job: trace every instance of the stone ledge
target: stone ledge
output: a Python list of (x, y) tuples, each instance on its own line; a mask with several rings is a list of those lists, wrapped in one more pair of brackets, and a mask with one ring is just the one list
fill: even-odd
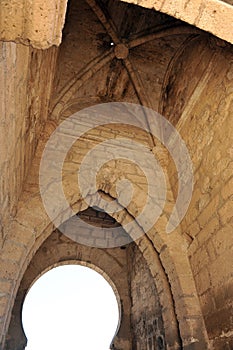
[(62, 30), (64, 25), (66, 12), (67, 0), (58, 0), (50, 1), (36, 0), (32, 2), (28, 0), (25, 0), (23, 5), (21, 0), (7, 1), (1, 1), (0, 30), (0, 40), (5, 41), (13, 41), (32, 46), (38, 49), (46, 49), (54, 45), (59, 46), (62, 36)]

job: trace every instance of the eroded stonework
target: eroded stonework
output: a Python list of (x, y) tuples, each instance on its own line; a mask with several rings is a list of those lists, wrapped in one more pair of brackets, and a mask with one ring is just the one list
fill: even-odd
[[(196, 349), (229, 350), (233, 348), (233, 287), (232, 266), (233, 240), (232, 236), (233, 210), (232, 202), (233, 194), (233, 112), (232, 15), (233, 9), (230, 1), (143, 1), (137, 4), (111, 0), (69, 0), (66, 13), (66, 1), (52, 2), (35, 1), (33, 10), (27, 1), (14, 13), (17, 2), (1, 2), (0, 85), (0, 248), (0, 350), (24, 350), (27, 336), (22, 329), (21, 310), (25, 296), (31, 285), (42, 273), (60, 264), (77, 263), (90, 266), (103, 274), (115, 291), (122, 313), (120, 326), (111, 346), (114, 350)], [(124, 102), (140, 104), (159, 112), (174, 125), (186, 144), (193, 166), (193, 189), (191, 202), (184, 218), (171, 234), (166, 234), (166, 224), (175, 205), (180, 184), (173, 158), (162, 144), (150, 131), (155, 123), (145, 114), (142, 118), (149, 131), (122, 123), (99, 125), (84, 133), (67, 152), (62, 169), (62, 184), (65, 197), (75, 215), (91, 225), (88, 229), (78, 233), (83, 243), (67, 238), (52, 222), (45, 209), (40, 190), (40, 165), (46, 143), (59, 125), (73, 114), (87, 107), (109, 102)], [(105, 163), (96, 175), (96, 193), (89, 191), (83, 196), (77, 183), (77, 173), (88, 152), (110, 139), (119, 141), (124, 138), (142, 146), (159, 162), (166, 182), (166, 202), (161, 215), (148, 231), (136, 221), (148, 198), (148, 183), (143, 169), (128, 158), (113, 159)], [(97, 193), (110, 202), (118, 198), (117, 184), (124, 179), (131, 183), (133, 194), (130, 203), (121, 206), (121, 211), (108, 215), (103, 207), (89, 208)], [(96, 235), (96, 227), (112, 228), (111, 235), (115, 238), (113, 228), (118, 227), (128, 242), (105, 248), (101, 245), (106, 238)], [(112, 151), (107, 147), (96, 155), (94, 161), (102, 160)], [(134, 239), (135, 230), (127, 230), (126, 223), (134, 221), (140, 236)], [(74, 138), (74, 129), (65, 130), (67, 140)], [(62, 222), (66, 221), (66, 207), (59, 214)], [(73, 126), (81, 130), (89, 120)], [(57, 149), (63, 152), (63, 144), (57, 143)], [(143, 159), (149, 169), (151, 163)]]

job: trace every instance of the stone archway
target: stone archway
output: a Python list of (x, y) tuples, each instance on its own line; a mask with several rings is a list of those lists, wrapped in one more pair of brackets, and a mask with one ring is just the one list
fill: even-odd
[[(204, 327), (192, 275), (186, 253), (184, 243), (178, 233), (174, 236), (162, 236), (161, 226), (154, 229), (146, 236), (137, 242), (140, 249), (154, 277), (154, 281), (160, 292), (160, 303), (163, 307), (163, 319), (165, 323), (165, 328), (167, 333), (166, 342), (173, 349), (179, 348), (180, 339), (178, 333), (180, 332), (184, 348), (195, 346), (194, 339), (198, 339), (198, 347), (201, 343), (206, 344)], [(31, 179), (29, 179), (29, 186), (31, 193), (25, 190), (25, 197), (18, 209), (16, 217), (9, 228), (8, 241), (10, 244), (5, 245), (5, 254), (6, 258), (5, 263), (9, 263), (10, 250), (13, 245), (18, 247), (18, 254), (12, 265), (12, 276), (16, 283), (14, 288), (14, 292), (9, 299), (7, 304), (9, 308), (6, 314), (9, 317), (4, 320), (6, 330), (10, 321), (10, 317), (16, 295), (25, 271), (29, 263), (43, 241), (48, 237), (52, 230), (50, 220), (45, 212), (38, 187), (37, 179), (34, 178), (36, 185), (32, 186)], [(86, 208), (86, 204), (79, 200), (77, 196), (71, 196), (70, 198), (76, 211), (82, 210)], [(35, 159), (33, 171), (39, 166), (40, 158), (40, 154), (44, 148), (44, 141), (40, 141), (43, 143), (38, 147), (38, 153)], [(127, 218), (127, 213), (121, 217), (116, 215), (117, 221), (122, 225)], [(111, 188), (115, 184), (107, 182), (109, 194), (114, 192)], [(138, 209), (135, 207), (130, 210), (130, 216), (136, 215)], [(72, 183), (77, 178), (69, 177), (69, 184), (72, 188)], [(51, 125), (48, 125), (46, 136), (51, 134)], [(186, 293), (187, 286), (189, 291), (192, 287), (191, 295)], [(168, 301), (171, 308), (165, 306)], [(177, 330), (177, 320), (178, 319), (179, 327)], [(184, 310), (186, 310), (186, 315), (184, 319)], [(170, 321), (172, 316), (173, 322)], [(36, 212), (33, 208), (37, 208)]]
[[(105, 272), (89, 262), (74, 260), (70, 260), (61, 262), (45, 271), (36, 280), (30, 288), (23, 303), (22, 313), (22, 317), (23, 328), (27, 338), (27, 348), (44, 348), (47, 346), (48, 350), (52, 348), (71, 348), (74, 346), (82, 348), (85, 344), (90, 348), (97, 347), (109, 349), (114, 339), (118, 342), (116, 337), (121, 323), (121, 299), (115, 286)], [(13, 345), (8, 348), (14, 349)]]
[[(161, 270), (159, 270), (159, 263), (156, 273), (156, 283), (147, 265), (146, 261), (134, 242), (125, 247), (119, 247), (111, 249), (103, 249), (90, 247), (81, 245), (69, 239), (56, 230), (51, 234), (37, 250), (29, 264), (21, 281), (13, 307), (12, 315), (6, 342), (6, 349), (11, 349), (21, 350), (20, 343), (23, 349), (25, 342), (25, 338), (21, 322), (21, 310), (24, 298), (33, 281), (40, 276), (42, 272), (46, 271), (52, 267), (65, 263), (80, 263), (89, 266), (90, 264), (94, 265), (94, 269), (101, 270), (103, 275), (110, 283), (116, 291), (121, 309), (121, 323), (112, 344), (115, 349), (132, 349), (130, 329), (134, 329), (136, 325), (131, 325), (130, 320), (132, 316), (132, 309), (131, 300), (137, 299), (137, 290), (133, 291), (139, 282), (137, 275), (130, 277), (136, 265), (139, 269), (143, 268), (142, 274), (147, 277), (146, 281), (148, 288), (154, 297), (148, 300), (149, 304), (142, 302), (146, 305), (134, 303), (134, 308), (145, 312), (144, 307), (148, 308), (145, 322), (150, 322), (150, 326), (154, 323), (154, 329), (147, 335), (147, 323), (142, 328), (143, 334), (150, 337), (151, 341), (155, 342), (160, 341), (169, 348), (180, 349), (180, 340), (178, 335), (175, 330), (176, 325), (173, 322), (172, 310), (173, 306), (168, 304), (165, 306), (161, 305), (161, 299), (160, 294), (165, 294), (165, 299), (169, 304), (169, 289), (162, 290), (164, 283), (161, 279)], [(137, 326), (142, 327), (141, 322), (141, 311), (138, 316), (133, 313), (134, 322), (139, 322)], [(130, 260), (130, 255), (135, 258), (137, 255), (137, 264)], [(157, 306), (153, 309), (154, 299), (155, 297)], [(88, 211), (87, 216), (90, 217), (90, 211)], [(131, 288), (128, 283), (130, 278)], [(129, 261), (132, 267), (128, 267)], [(169, 323), (169, 330), (166, 323)], [(144, 338), (143, 343), (147, 342)], [(141, 261), (140, 266), (138, 261)], [(166, 314), (168, 318), (166, 321)]]
[[(204, 193), (203, 197), (198, 186), (192, 205), (193, 212), (187, 216), (181, 227), (170, 237), (164, 236), (164, 224), (165, 216), (144, 236), (136, 242), (148, 265), (159, 293), (160, 303), (163, 309), (163, 319), (165, 326), (166, 342), (171, 349), (179, 347), (181, 342), (184, 348), (209, 347), (196, 289), (197, 288), (204, 312), (209, 312), (210, 306), (206, 307), (206, 298), (210, 304), (214, 293), (221, 298), (221, 279), (213, 292), (207, 287), (208, 273), (215, 282), (216, 254), (212, 240), (210, 254), (206, 250), (206, 238), (212, 234), (208, 225), (210, 219), (215, 219), (214, 235), (224, 225), (229, 226), (226, 234), (230, 248), (230, 206), (224, 207), (230, 191), (226, 183), (220, 182), (220, 172), (212, 180), (212, 175), (201, 163), (203, 154), (208, 154), (208, 163), (211, 170), (213, 160), (215, 168), (224, 169), (225, 182), (232, 176), (231, 168), (226, 170), (231, 152), (229, 131), (230, 95), (232, 71), (230, 65), (231, 50), (224, 47), (225, 43), (212, 38), (210, 43), (217, 48), (217, 54), (208, 62), (212, 52), (205, 51), (205, 67), (208, 68), (196, 89), (188, 91), (187, 106), (183, 113), (182, 128), (185, 136), (190, 135), (188, 139), (197, 170), (198, 184)], [(19, 182), (14, 178), (13, 186), (17, 186), (19, 200), (17, 206), (11, 206), (9, 225), (5, 225), (2, 244), (1, 265), (1, 306), (0, 323), (1, 345), (4, 343), (11, 317), (11, 312), (24, 274), (37, 251), (54, 229), (44, 209), (38, 185), (39, 164), (46, 140), (58, 124), (49, 121), (46, 126), (23, 191), (19, 196), (24, 177)], [(60, 94), (52, 109), (54, 119), (66, 118), (67, 107), (72, 108), (74, 103), (100, 101), (105, 98), (105, 102), (112, 98), (120, 99), (129, 85), (123, 73), (121, 79), (125, 85), (121, 87), (120, 95), (109, 82), (117, 75), (121, 60), (127, 60), (127, 52), (116, 37), (116, 47), (111, 49), (110, 53), (99, 56), (79, 74), (69, 81), (75, 90), (80, 90), (85, 85), (83, 96), (73, 96), (73, 89), (61, 90), (64, 100), (59, 104)], [(231, 41), (232, 30), (226, 30), (232, 17), (232, 7), (220, 1), (210, 1), (193, 5), (189, 1), (185, 5), (175, 2), (172, 7), (169, 1), (158, 1), (154, 4), (143, 3), (141, 4), (174, 16), (201, 28), (214, 33), (223, 39)], [(173, 42), (180, 35), (182, 40), (169, 48), (165, 63), (161, 64), (158, 70), (161, 74), (158, 80), (160, 84), (170, 62), (164, 82), (165, 95), (175, 91), (180, 96), (180, 83), (178, 78), (173, 86), (172, 74), (178, 69), (176, 65), (180, 57), (184, 60), (180, 50), (173, 61), (169, 61), (172, 55), (187, 34), (197, 34), (196, 28), (180, 27), (178, 31), (163, 27), (160, 33), (153, 33), (149, 39), (164, 38), (168, 33), (171, 37), (169, 43)], [(33, 33), (26, 32), (22, 34), (21, 27), (8, 36), (3, 36), (3, 40), (12, 40), (44, 48), (60, 42), (65, 2), (62, 3), (63, 8), (55, 35), (48, 30), (41, 38), (41, 30), (36, 29)], [(101, 67), (111, 58), (119, 61), (111, 71), (106, 94), (95, 96), (85, 96), (86, 91), (90, 88), (89, 78), (97, 74), (102, 75)], [(27, 137), (27, 147), (22, 146), (23, 157), (20, 161), (23, 169), (24, 156), (30, 153), (27, 166), (30, 167), (41, 129), (37, 135), (36, 141), (32, 142), (35, 135), (35, 128), (40, 117), (34, 118), (33, 109), (38, 109), (38, 101), (50, 99), (42, 94), (32, 99), (31, 125)], [(129, 98), (146, 104), (148, 94), (143, 91), (134, 69), (128, 64), (131, 80)], [(31, 53), (28, 47), (7, 43), (14, 70), (20, 71), (20, 65), (23, 61), (23, 51)], [(212, 312), (206, 316), (209, 333), (213, 342), (225, 344), (221, 334), (222, 329), (218, 322), (211, 324)], [(127, 216), (136, 219), (140, 206), (137, 202), (129, 208), (123, 208), (123, 216), (113, 215), (122, 226)], [(100, 183), (98, 189), (111, 198), (115, 198), (114, 182), (108, 177)], [(88, 1), (96, 17), (101, 19), (99, 26), (104, 25), (106, 31), (114, 36), (109, 21), (105, 21), (94, 1)], [(68, 193), (69, 201), (77, 213), (87, 207), (78, 195), (73, 197)], [(43, 62), (49, 67), (50, 59), (46, 61), (47, 51), (41, 51), (36, 59), (38, 66)], [(169, 114), (169, 110), (173, 105), (169, 97), (161, 109)], [(65, 178), (70, 185), (65, 188), (69, 193), (69, 186), (75, 185), (75, 180), (70, 174)], [(221, 308), (223, 303), (220, 303), (220, 310), (214, 310), (214, 315), (217, 321), (219, 314), (224, 315)], [(218, 129), (219, 120), (225, 127), (228, 137)], [(196, 148), (197, 129), (203, 137)], [(211, 142), (215, 137), (216, 141), (210, 148), (206, 148), (205, 140)], [(53, 67), (57, 52), (52, 48), (53, 53), (52, 57)], [(21, 60), (15, 68), (15, 53)], [(205, 171), (210, 177), (206, 185), (204, 175)], [(230, 276), (231, 270), (226, 268), (226, 273), (222, 276)], [(35, 73), (33, 68), (28, 77), (34, 78)], [(156, 97), (161, 90), (159, 83), (156, 89)], [(33, 24), (36, 11), (30, 14)], [(137, 44), (143, 44), (143, 40), (136, 38)], [(145, 198), (142, 189), (137, 195)], [(114, 168), (111, 175), (119, 175)], [(19, 113), (27, 115), (26, 108)], [(208, 135), (209, 123), (211, 123), (211, 133)], [(193, 44), (197, 38), (189, 37)], [(177, 105), (177, 111), (181, 112), (181, 105)], [(226, 257), (230, 256), (230, 249), (226, 249), (227, 253)], [(162, 46), (164, 50), (167, 46), (166, 40)], [(54, 16), (55, 8), (49, 10)], [(221, 26), (223, 15), (225, 26)], [(147, 76), (153, 75), (151, 68)], [(199, 174), (200, 165), (204, 172)], [(222, 253), (222, 251), (217, 245), (216, 250)], [(142, 138), (148, 146), (148, 139)], [(215, 148), (221, 153), (215, 155)], [(20, 23), (25, 23), (22, 15)], [(48, 23), (44, 16), (42, 22)], [(198, 41), (202, 41), (203, 37), (199, 36)], [(215, 74), (209, 74), (212, 68)], [(216, 94), (215, 85), (219, 87)], [(218, 109), (219, 116), (214, 115)], [(24, 77), (28, 74), (25, 68)], [(216, 219), (212, 212), (216, 211)], [(41, 8), (42, 12), (49, 9)], [(31, 110), (31, 104), (26, 105)], [(26, 29), (35, 27), (25, 26)], [(193, 128), (189, 134), (191, 124)], [(202, 262), (205, 267), (202, 271)], [(159, 48), (160, 42), (155, 46)], [(224, 95), (223, 90), (229, 95)], [(224, 137), (226, 142), (222, 144)]]
[[(121, 261), (126, 251), (119, 250), (118, 256), (115, 252), (106, 253), (103, 260), (103, 251), (97, 249), (93, 249), (89, 247), (81, 246), (70, 240), (57, 231), (55, 231), (41, 246), (33, 258), (25, 273), (16, 296), (6, 342), (5, 348), (11, 350), (24, 350), (27, 340), (23, 329), (22, 320), (22, 307), (26, 296), (30, 288), (40, 276), (55, 267), (70, 264), (76, 264), (88, 267), (94, 270), (102, 275), (110, 285), (116, 297), (119, 309), (119, 323), (114, 337), (112, 343), (116, 348), (131, 349), (130, 318), (130, 297), (128, 293), (127, 275), (126, 270)], [(115, 261), (118, 261), (113, 271), (112, 267)]]

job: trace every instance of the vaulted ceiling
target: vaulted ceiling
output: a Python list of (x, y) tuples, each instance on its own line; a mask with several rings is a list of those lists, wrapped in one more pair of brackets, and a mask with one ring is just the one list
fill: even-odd
[(70, 0), (63, 36), (63, 40), (59, 53), (51, 110), (53, 118), (58, 118), (61, 111), (72, 105), (73, 110), (68, 110), (68, 114), (88, 105), (95, 103), (110, 101), (123, 101), (139, 103), (157, 110), (159, 109), (165, 75), (171, 61), (186, 40), (200, 34), (200, 30), (174, 18), (161, 13), (138, 6), (114, 0), (84, 0), (78, 1)]

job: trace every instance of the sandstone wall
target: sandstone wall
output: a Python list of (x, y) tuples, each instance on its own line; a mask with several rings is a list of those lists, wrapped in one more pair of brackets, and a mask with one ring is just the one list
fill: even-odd
[(131, 311), (131, 322), (133, 342), (133, 349), (137, 350), (158, 349), (166, 349), (164, 329), (160, 304), (158, 298), (158, 293), (155, 286), (153, 278), (145, 260), (139, 250), (134, 246), (130, 247), (129, 268), (129, 276), (131, 291), (132, 308)]
[(233, 184), (232, 180), (233, 170), (233, 155), (232, 151), (233, 133), (233, 118), (232, 88), (233, 66), (231, 60), (231, 51), (219, 53), (214, 61), (208, 83), (203, 90), (198, 101), (190, 112), (190, 118), (182, 128), (182, 134), (187, 136), (187, 128), (198, 122), (189, 144), (190, 149), (197, 148), (193, 155), (195, 170), (195, 187), (193, 199), (187, 219), (187, 232), (195, 239), (188, 252), (192, 267), (209, 336), (213, 343), (215, 349), (231, 349), (233, 345), (232, 312), (233, 290), (232, 262), (233, 250), (232, 221), (233, 216), (232, 205)]
[[(40, 247), (54, 230), (43, 205), (39, 187), (39, 166), (46, 141), (59, 123), (78, 110), (96, 103), (112, 101), (122, 101), (147, 103), (157, 109), (160, 95), (162, 99), (160, 105), (161, 111), (176, 125), (189, 149), (194, 167), (194, 189), (192, 201), (186, 216), (179, 228), (170, 236), (165, 234), (166, 221), (177, 191), (177, 177), (174, 173), (174, 165), (168, 164), (168, 175), (173, 193), (168, 184), (170, 201), (158, 223), (137, 242), (140, 252), (132, 250), (130, 279), (133, 305), (132, 318), (136, 346), (163, 347), (171, 343), (171, 349), (178, 349), (181, 342), (184, 349), (208, 349), (205, 325), (214, 350), (232, 348), (232, 183), (232, 82), (233, 78), (232, 49), (224, 42), (208, 35), (203, 35), (189, 26), (178, 23), (179, 32), (168, 31), (178, 24), (157, 13), (151, 23), (146, 20), (151, 17), (149, 11), (141, 16), (139, 7), (133, 12), (126, 6), (117, 8), (116, 33), (110, 23), (114, 18), (114, 4), (109, 6), (112, 18), (106, 19), (100, 7), (89, 1), (90, 6), (83, 2), (73, 8), (71, 25), (64, 30), (64, 40), (55, 69), (57, 50), (53, 47), (42, 52), (28, 46), (7, 42), (1, 44), (0, 74), (3, 87), (0, 92), (1, 97), (0, 146), (0, 194), (2, 237), (0, 280), (0, 341), (3, 346), (11, 319), (11, 312), (22, 282), (28, 269), (34, 268), (31, 263), (36, 252), (41, 253), (41, 262), (51, 262), (46, 252), (51, 252), (51, 257), (62, 259), (64, 250), (56, 251), (63, 243), (54, 241), (49, 250), (41, 252)], [(77, 170), (87, 152), (102, 141), (124, 137), (146, 146), (148, 151), (154, 150), (151, 136), (137, 128), (122, 125), (118, 128), (109, 126), (93, 129), (84, 135), (66, 156), (63, 172), (63, 187), (67, 200), (76, 213), (86, 208), (77, 185)], [(147, 196), (147, 183), (143, 172), (130, 161), (112, 160), (102, 167), (97, 177), (97, 190), (110, 199), (117, 198), (116, 181), (125, 177), (132, 182), (135, 190), (131, 203), (122, 207), (122, 211), (112, 215), (122, 225), (138, 216)], [(167, 7), (171, 2), (156, 3), (140, 2), (144, 6), (156, 8), (208, 30), (215, 28), (220, 37), (225, 31), (232, 8), (222, 2), (208, 1), (208, 5), (192, 8), (191, 2), (187, 2), (186, 7), (175, 4), (168, 12)], [(123, 59), (116, 56), (117, 48), (128, 29), (119, 20), (126, 7), (128, 12), (125, 21), (133, 31), (128, 33), (129, 56)], [(72, 139), (75, 128), (82, 128), (82, 122), (77, 125), (70, 123), (56, 146), (62, 152), (64, 134)], [(73, 244), (68, 244), (66, 259), (72, 251), (74, 260), (79, 259), (78, 248)], [(101, 160), (112, 151), (110, 146), (99, 152), (96, 159)], [(51, 179), (49, 190), (56, 194), (56, 183)], [(163, 160), (163, 153), (158, 146), (158, 161)], [(56, 73), (51, 102), (50, 95), (54, 73)], [(89, 250), (86, 258), (97, 262), (92, 254)], [(65, 220), (65, 206), (58, 214)], [(36, 264), (36, 274), (42, 272), (40, 263)], [(143, 157), (143, 168), (151, 168)], [(136, 222), (135, 227), (143, 234), (143, 229)], [(211, 4), (217, 6), (217, 12), (212, 12)], [(217, 25), (224, 15), (223, 27)], [(51, 175), (51, 169), (47, 169), (46, 178)], [(47, 120), (49, 103), (51, 116)], [(129, 318), (129, 303), (125, 314)], [(193, 16), (190, 20), (185, 17), (187, 13)], [(97, 243), (94, 229), (91, 234)], [(94, 195), (95, 189), (89, 195)], [(134, 229), (129, 234), (134, 235)]]
[[(205, 67), (203, 73), (197, 81), (198, 74), (193, 79), (190, 67), (201, 58), (194, 44), (188, 54), (184, 52), (173, 67), (172, 73), (176, 78), (170, 87), (171, 93), (167, 108), (171, 107), (170, 111), (172, 116), (172, 105), (174, 106), (173, 113), (174, 118), (181, 115), (177, 127), (188, 147), (194, 165), (194, 186), (193, 197), (189, 209), (181, 226), (183, 233), (190, 242), (188, 253), (203, 313), (208, 334), (214, 349), (231, 349), (233, 345), (232, 312), (233, 289), (232, 270), (233, 239), (232, 232), (232, 194), (233, 184), (232, 180), (233, 170), (232, 136), (233, 124), (232, 114), (233, 110), (232, 89), (233, 81), (232, 48), (227, 46), (223, 47), (225, 43), (215, 42), (211, 41), (205, 45), (206, 56), (202, 58), (200, 68), (204, 63)], [(183, 98), (190, 88), (194, 89), (188, 99)], [(177, 67), (181, 67), (180, 60), (184, 68), (177, 72)], [(173, 186), (175, 187), (175, 180), (173, 179)], [(180, 113), (182, 104), (183, 112)], [(199, 47), (204, 44), (200, 42)], [(181, 90), (185, 92), (176, 93)]]
[[(1, 87), (0, 94), (1, 102), (0, 113), (1, 117), (0, 124), (0, 189), (0, 227), (4, 226), (11, 215), (15, 215), (16, 206), (22, 189), (24, 179), (30, 168), (32, 159), (44, 124), (47, 118), (48, 105), (56, 58), (56, 49), (52, 48), (46, 51), (32, 49), (31, 47), (9, 42), (0, 42), (0, 75)], [(1, 239), (3, 239), (4, 233), (0, 228), (1, 232)]]
[(0, 24), (0, 40), (7, 41), (13, 41), (33, 46), (35, 48), (46, 49), (54, 45), (59, 45), (61, 41), (61, 37), (66, 11), (67, 0), (58, 0), (45, 2), (42, 0), (37, 0), (32, 2), (27, 0), (25, 1), (19, 1), (1, 1)]

